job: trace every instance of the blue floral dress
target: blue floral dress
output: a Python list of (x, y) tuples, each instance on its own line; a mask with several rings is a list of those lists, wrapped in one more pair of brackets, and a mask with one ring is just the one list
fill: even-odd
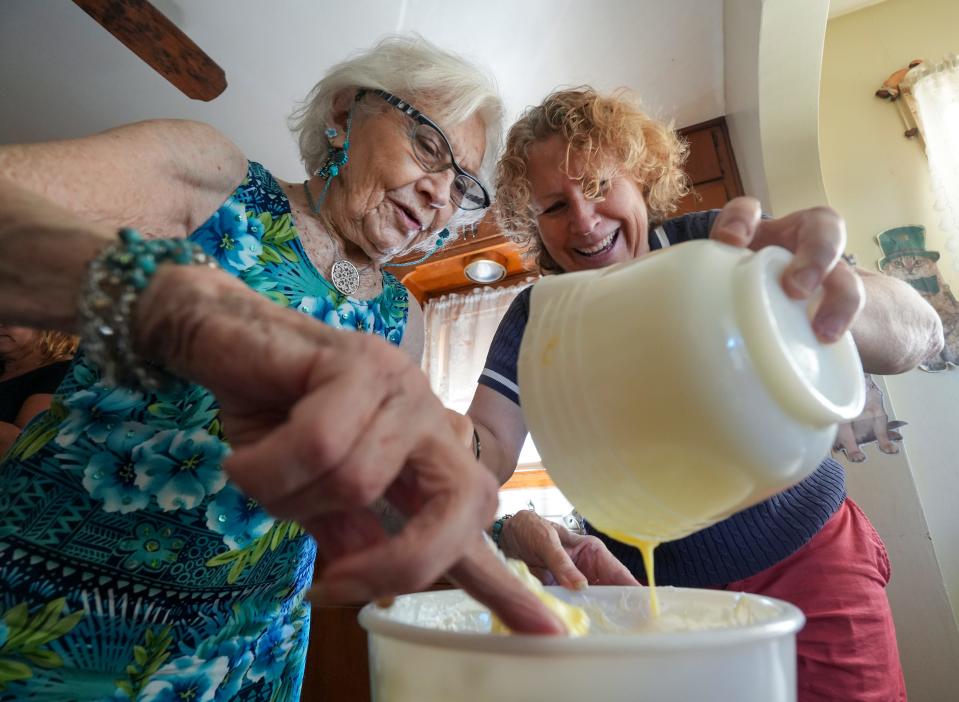
[[(0, 700), (123, 700), (162, 701), (295, 700), (299, 697), (308, 639), (309, 608), (302, 598), (312, 578), (315, 544), (295, 523), (274, 520), (228, 481), (220, 465), (227, 452), (213, 395), (198, 385), (181, 394), (146, 394), (104, 385), (80, 352), (54, 398), (53, 408), (30, 423), (0, 466)], [(300, 310), (334, 326), (378, 334), (398, 345), (407, 321), (407, 292), (393, 276), (383, 272), (383, 293), (369, 301), (356, 300), (339, 294), (310, 263), (300, 242), (285, 193), (260, 164), (250, 163), (246, 180), (192, 236), (224, 268), (279, 304)]]

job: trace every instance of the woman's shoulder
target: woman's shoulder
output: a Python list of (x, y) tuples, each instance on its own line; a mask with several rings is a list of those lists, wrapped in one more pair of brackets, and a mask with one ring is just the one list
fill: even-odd
[(671, 244), (697, 239), (704, 239), (708, 237), (713, 224), (720, 210), (710, 210), (688, 213), (669, 219), (661, 223), (660, 227), (662, 228)]
[(125, 125), (102, 134), (118, 144), (131, 143), (155, 156), (155, 162), (168, 165), (175, 168), (174, 176), (192, 186), (213, 189), (226, 189), (231, 183), (235, 185), (247, 170), (247, 160), (240, 148), (227, 136), (211, 125), (201, 121), (182, 119), (153, 119)]
[(531, 297), (535, 283), (521, 290), (512, 300), (497, 329), (496, 336), (500, 337), (500, 341), (508, 337), (516, 339), (517, 347), (525, 329), (530, 313)]
[(517, 293), (510, 305), (510, 309), (515, 308), (517, 311), (522, 312), (527, 316), (529, 311), (531, 294), (535, 285), (535, 283), (525, 286), (519, 293)]
[(248, 161), (246, 164), (245, 177), (237, 188), (237, 192), (246, 193), (247, 197), (264, 199), (270, 210), (279, 209), (281, 213), (291, 212), (291, 206), (284, 187), (284, 182), (276, 178), (266, 167), (255, 161)]
[[(250, 234), (256, 234), (256, 227), (251, 218), (259, 219), (263, 226), (258, 235), (267, 237), (262, 243), (281, 244), (295, 237), (297, 232), (292, 216), (292, 207), (283, 183), (261, 164), (254, 161), (246, 161), (242, 177), (233, 186), (229, 192), (222, 194), (215, 210), (200, 224), (192, 229), (190, 236), (196, 236), (198, 232), (213, 229), (218, 230), (227, 224), (227, 220), (235, 220), (235, 224), (228, 225), (232, 229), (245, 229), (248, 223), (253, 224)], [(280, 259), (267, 255), (270, 259), (278, 263)]]
[(145, 158), (156, 164), (156, 168), (168, 171), (155, 174), (154, 182), (163, 182), (191, 195), (183, 199), (188, 205), (186, 214), (187, 232), (196, 228), (234, 191), (247, 175), (248, 163), (244, 154), (234, 142), (213, 126), (200, 121), (175, 119), (159, 119), (130, 124), (112, 131), (120, 142), (130, 141), (139, 145)]

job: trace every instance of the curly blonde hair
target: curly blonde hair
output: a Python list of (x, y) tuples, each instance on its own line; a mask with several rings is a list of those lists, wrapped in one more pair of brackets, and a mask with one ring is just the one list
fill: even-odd
[[(495, 168), (496, 214), (500, 227), (511, 240), (522, 246), (543, 272), (563, 272), (543, 246), (531, 202), (530, 185), (527, 174), (528, 153), (531, 145), (559, 134), (568, 142), (563, 171), (569, 177), (581, 182), (584, 194), (588, 199), (601, 199), (601, 181), (616, 175), (626, 175), (633, 178), (643, 193), (652, 226), (666, 219), (689, 189), (683, 165), (688, 155), (688, 147), (670, 126), (651, 118), (641, 109), (634, 93), (623, 89), (605, 97), (587, 85), (553, 92), (540, 105), (529, 108), (509, 130), (505, 151)], [(582, 171), (574, 174), (568, 170), (573, 155), (581, 157)]]
[(41, 332), (37, 341), (37, 346), (42, 355), (45, 363), (52, 363), (71, 359), (76, 353), (79, 341), (78, 337), (57, 331), (46, 330)]
[[(70, 360), (76, 353), (79, 341), (78, 337), (56, 331), (31, 329), (29, 339), (17, 345), (22, 349), (14, 352), (13, 357), (25, 352), (25, 356), (32, 365), (31, 369), (40, 367), (60, 361)], [(6, 374), (10, 360), (10, 355), (0, 353), (0, 378)], [(10, 325), (0, 325), (0, 331), (4, 328), (11, 329)]]

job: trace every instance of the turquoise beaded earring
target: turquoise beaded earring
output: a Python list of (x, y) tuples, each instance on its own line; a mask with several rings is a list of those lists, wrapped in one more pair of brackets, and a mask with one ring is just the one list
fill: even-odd
[[(315, 203), (310, 202), (311, 208), (318, 215), (320, 206), (324, 200), (333, 178), (337, 176), (347, 163), (349, 159), (348, 153), (350, 144), (350, 133), (354, 104), (348, 114), (343, 147), (336, 147), (330, 144), (326, 161), (313, 174), (322, 177), (325, 181), (324, 188)], [(334, 127), (328, 127), (323, 134), (330, 140), (336, 137), (338, 132)]]

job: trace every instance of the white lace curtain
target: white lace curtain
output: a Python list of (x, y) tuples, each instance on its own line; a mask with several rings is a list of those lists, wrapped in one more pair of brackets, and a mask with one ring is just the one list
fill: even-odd
[(429, 301), (425, 307), (425, 349), (423, 365), (433, 389), (446, 406), (459, 412), (465, 412), (472, 398), (494, 334), (503, 316), (514, 298), (529, 282), (515, 286), (495, 288), (478, 288), (468, 294), (451, 294)]
[(937, 206), (944, 214), (943, 228), (950, 234), (947, 245), (954, 253), (959, 254), (959, 54), (951, 54), (942, 64), (919, 67), (910, 72), (907, 81), (916, 103), (927, 154), (928, 161), (937, 197)]
[[(478, 288), (468, 294), (450, 294), (428, 302), (425, 307), (425, 348), (423, 365), (433, 389), (447, 407), (464, 414), (471, 401), (496, 329), (515, 296), (532, 282), (532, 278), (524, 283), (509, 287), (491, 288)], [(531, 466), (539, 464), (540, 458), (532, 441), (528, 436), (519, 458), (520, 465)]]

